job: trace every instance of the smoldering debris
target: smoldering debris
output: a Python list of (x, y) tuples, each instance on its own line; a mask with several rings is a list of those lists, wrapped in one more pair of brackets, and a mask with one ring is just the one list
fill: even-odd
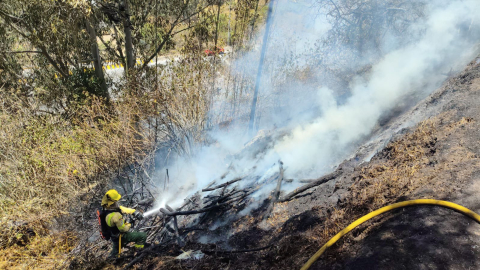
[[(433, 91), (446, 78), (443, 74), (466, 64), (474, 56), (480, 25), (472, 10), (479, 10), (480, 2), (471, 0), (409, 1), (404, 5), (397, 1), (376, 1), (378, 7), (368, 6), (377, 14), (382, 15), (384, 20), (371, 23), (387, 23), (389, 18), (394, 20), (392, 25), (375, 25), (375, 31), (384, 32), (384, 37), (362, 43), (368, 36), (342, 36), (342, 31), (351, 27), (335, 15), (335, 10), (323, 5), (319, 5), (319, 15), (311, 21), (305, 16), (308, 5), (317, 2), (301, 1), (302, 8), (292, 1), (279, 1), (272, 30), (272, 44), (268, 47), (266, 70), (259, 99), (260, 113), (255, 122), (261, 131), (255, 139), (246, 138), (246, 121), (230, 121), (231, 125), (228, 129), (212, 129), (208, 134), (213, 143), (198, 146), (190, 158), (176, 157), (169, 166), (171, 184), (168, 190), (158, 190), (157, 204), (146, 214), (153, 216), (145, 225), (162, 227), (152, 228), (148, 237), (160, 240), (182, 238), (182, 230), (194, 228), (219, 215), (245, 215), (253, 211), (272, 195), (279, 178), (292, 179), (291, 183), (282, 182), (278, 201), (288, 200), (310, 188), (334, 179), (340, 174), (334, 169), (372, 135), (372, 130), (381, 128), (390, 118), (400, 114)], [(233, 74), (249, 77), (257, 63), (258, 51), (252, 50), (237, 58), (229, 59)], [(213, 100), (221, 105), (212, 108), (235, 108), (232, 114), (212, 111), (212, 115), (233, 115), (238, 120), (248, 113), (250, 99), (243, 95), (244, 102), (219, 96)], [(172, 234), (165, 226), (173, 221), (175, 216), (178, 229)], [(284, 162), (284, 177), (280, 177), (278, 159)], [(341, 37), (353, 39), (351, 43), (345, 43)], [(167, 202), (174, 211), (165, 209)], [(294, 17), (289, 10), (302, 15)], [(159, 173), (159, 184), (165, 178)], [(417, 13), (403, 13), (403, 9)], [(293, 27), (299, 26), (297, 31), (290, 31)], [(404, 22), (399, 29), (398, 21)], [(290, 47), (284, 45), (294, 41)], [(329, 43), (331, 37), (338, 37)], [(307, 27), (311, 23), (316, 26)], [(301, 47), (301, 52), (295, 53)]]
[[(282, 183), (288, 182), (284, 178), (284, 167), (282, 161), (278, 161), (275, 166), (277, 170), (268, 177), (259, 177), (253, 169), (249, 170), (251, 174), (247, 174), (240, 177), (226, 177), (236, 165), (229, 166), (227, 171), (210, 183), (205, 188), (186, 199), (181, 207), (174, 208), (166, 204), (150, 215), (149, 219), (142, 224), (148, 233), (148, 239), (155, 243), (175, 243), (182, 248), (188, 240), (187, 236), (194, 231), (197, 236), (197, 242), (206, 244), (218, 242), (217, 233), (225, 234), (227, 238), (231, 233), (229, 228), (234, 221), (254, 211), (258, 211), (258, 206), (263, 205), (263, 210), (256, 212), (267, 220), (274, 211), (277, 203), (288, 201), (308, 189), (334, 179), (340, 175), (341, 170), (311, 182), (303, 188), (286, 195), (282, 190)], [(262, 194), (271, 194), (270, 198), (264, 198)], [(209, 231), (215, 231), (213, 235), (209, 236)], [(300, 179), (296, 180), (290, 179), (290, 181), (306, 181)], [(257, 249), (245, 250), (245, 252), (251, 252)], [(228, 250), (229, 246), (222, 246)]]

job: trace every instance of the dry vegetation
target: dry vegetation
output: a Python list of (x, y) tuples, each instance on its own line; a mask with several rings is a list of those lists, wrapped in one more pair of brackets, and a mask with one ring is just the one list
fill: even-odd
[[(69, 258), (69, 252), (81, 249), (87, 240), (82, 233), (90, 228), (92, 202), (97, 201), (102, 191), (128, 169), (136, 166), (142, 173), (135, 173), (129, 181), (121, 183), (124, 194), (140, 186), (145, 187), (151, 179), (140, 178), (153, 170), (155, 153), (161, 148), (168, 155), (191, 155), (195, 144), (205, 142), (204, 130), (218, 124), (220, 120), (209, 115), (215, 89), (215, 77), (224, 71), (220, 60), (204, 58), (203, 45), (213, 45), (213, 33), (218, 34), (218, 43), (221, 47), (227, 44), (242, 47), (261, 24), (266, 14), (265, 1), (260, 1), (255, 28), (251, 24), (256, 1), (235, 1), (219, 6), (209, 6), (199, 17), (205, 19), (196, 27), (182, 23), (178, 30), (183, 33), (173, 40), (175, 45), (164, 47), (182, 58), (155, 70), (148, 67), (142, 70), (130, 70), (128, 78), (121, 78), (120, 82), (107, 81), (111, 91), (104, 95), (99, 94), (99, 82), (92, 71), (78, 64), (85, 57), (90, 58), (90, 44), (70, 43), (70, 38), (87, 42), (82, 17), (79, 23), (67, 23), (75, 29), (60, 37), (53, 35), (56, 31), (47, 31), (51, 36), (41, 42), (49, 53), (56, 56), (66, 69), (65, 76), (55, 76), (52, 66), (39, 54), (19, 54), (1, 59), (0, 68), (0, 166), (0, 268), (27, 269), (44, 269), (63, 268)], [(41, 1), (42, 6), (64, 16), (65, 7), (55, 2)], [(21, 16), (42, 20), (43, 9), (33, 8)], [(18, 44), (28, 44), (32, 49), (31, 40), (16, 37), (11, 43), (5, 43), (6, 51)], [(67, 29), (64, 21), (50, 19), (52, 28)], [(69, 44), (64, 55), (53, 49), (55, 44)], [(75, 48), (79, 62), (67, 61)], [(243, 93), (248, 85), (235, 86), (234, 91)], [(152, 31), (138, 27), (146, 35), (153, 39)], [(109, 59), (110, 51), (100, 51), (103, 59)], [(10, 1), (7, 6), (16, 12), (16, 2)], [(32, 19), (32, 29), (44, 26)], [(1, 36), (10, 37), (10, 31), (0, 31)], [(33, 69), (33, 74), (22, 73), (24, 68)], [(81, 38), (72, 37), (71, 33), (80, 33)], [(120, 44), (111, 39), (111, 45), (115, 47)], [(22, 22), (21, 26), (30, 31), (30, 27)], [(219, 7), (221, 12), (219, 19), (215, 16)], [(97, 29), (97, 35), (102, 36), (102, 29)], [(74, 8), (68, 10), (80, 15)], [(236, 115), (227, 115), (230, 120)]]
[[(167, 148), (166, 153), (174, 152), (180, 155), (191, 155), (195, 144), (206, 140), (203, 131), (222, 122), (228, 123), (245, 115), (251, 99), (247, 92), (252, 88), (253, 82), (246, 72), (234, 73), (211, 60), (187, 54), (202, 48), (202, 44), (212, 45), (212, 37), (195, 36), (200, 44), (196, 46), (188, 35), (206, 29), (195, 28), (185, 32), (184, 40), (175, 39), (183, 59), (166, 67), (158, 74), (147, 68), (138, 77), (131, 73), (126, 83), (119, 87), (121, 93), (118, 98), (108, 101), (83, 92), (70, 103), (67, 113), (59, 110), (54, 113), (45, 109), (45, 104), (29, 95), (41, 91), (60, 91), (62, 95), (52, 95), (52, 100), (61, 103), (64, 93), (69, 93), (71, 84), (60, 86), (50, 73), (38, 78), (48, 87), (42, 87), (38, 81), (34, 83), (7, 84), (8, 89), (0, 89), (0, 210), (3, 214), (0, 223), (0, 268), (28, 268), (47, 269), (60, 268), (68, 258), (68, 253), (79, 244), (78, 233), (79, 228), (78, 211), (99, 197), (94, 197), (128, 164), (151, 165), (153, 153), (160, 147)], [(352, 196), (344, 210), (334, 212), (324, 224), (322, 235), (324, 239), (334, 234), (353, 217), (395, 200), (423, 181), (413, 175), (427, 165), (431, 148), (435, 145), (436, 122), (424, 122), (413, 133), (389, 145), (383, 154), (388, 158), (388, 162), (371, 165), (362, 169), (351, 188)], [(226, 45), (227, 36), (232, 32), (231, 43), (246, 49), (253, 13), (254, 1), (239, 1), (244, 5), (231, 10), (225, 5), (221, 7), (219, 45)], [(300, 81), (309, 81), (315, 72), (309, 69), (300, 70), (293, 64), (287, 64), (282, 68), (286, 81), (290, 78)], [(290, 218), (286, 210), (286, 204), (280, 203), (267, 221), (268, 226), (278, 227)], [(214, 85), (220, 80), (226, 95), (215, 102), (214, 95), (219, 93)], [(257, 25), (264, 19), (266, 11), (265, 1), (261, 1)], [(262, 105), (263, 110), (272, 106), (266, 96)], [(254, 217), (247, 216), (248, 225), (257, 223)], [(234, 25), (230, 26), (226, 18), (233, 15)], [(240, 71), (251, 69), (251, 65), (241, 66)], [(238, 232), (247, 228), (239, 222)], [(49, 76), (52, 82), (48, 85), (43, 81)], [(216, 8), (208, 8), (208, 13), (214, 12)], [(27, 89), (21, 93), (15, 88)], [(243, 57), (239, 51), (235, 57)], [(211, 35), (213, 28), (206, 31)]]
[[(417, 196), (418, 191), (430, 186), (434, 189), (440, 190), (440, 187), (432, 187), (444, 182), (434, 180), (438, 173), (432, 166), (438, 162), (434, 156), (438, 142), (451, 135), (455, 130), (472, 122), (471, 118), (463, 118), (459, 121), (452, 121), (452, 117), (448, 112), (434, 118), (422, 122), (411, 132), (404, 135), (388, 144), (383, 150), (376, 155), (368, 165), (357, 169), (352, 180), (353, 184), (349, 188), (350, 194), (340, 204), (340, 209), (334, 209), (322, 225), (312, 230), (309, 235), (322, 236), (313, 240), (321, 246), (326, 241), (356, 219), (374, 210), (406, 198), (431, 198), (427, 196)], [(475, 158), (471, 154), (461, 151), (455, 158), (457, 163), (464, 159)], [(443, 169), (448, 169), (449, 164), (442, 165)], [(363, 224), (364, 229), (371, 225)], [(373, 220), (378, 220), (386, 217), (381, 217)], [(455, 162), (450, 160), (445, 163)]]
[[(406, 195), (411, 190), (418, 188), (418, 186), (423, 184), (422, 178), (416, 177), (415, 172), (428, 165), (429, 161), (428, 157), (433, 153), (437, 138), (435, 137), (436, 127), (435, 121), (427, 120), (418, 125), (418, 127), (411, 133), (407, 134), (399, 139), (388, 144), (386, 148), (365, 167), (360, 168), (356, 178), (353, 179), (353, 184), (350, 188), (351, 195), (341, 204), (346, 207), (339, 209), (334, 209), (329, 218), (325, 222), (324, 226), (320, 235), (323, 236), (320, 242), (327, 240), (356, 219), (363, 215), (396, 201), (399, 198)], [(385, 158), (387, 162), (375, 162), (375, 159)]]
[[(151, 142), (147, 136), (134, 128), (133, 124), (139, 112), (132, 105), (107, 107), (100, 99), (92, 97), (88, 101), (88, 105), (79, 106), (75, 115), (68, 120), (61, 116), (41, 113), (37, 104), (11, 96), (3, 95), (0, 110), (0, 181), (0, 211), (5, 214), (1, 221), (0, 241), (3, 251), (0, 264), (19, 265), (33, 267), (50, 268), (62, 261), (63, 256), (54, 257), (69, 251), (75, 241), (71, 233), (67, 231), (52, 233), (59, 228), (51, 227), (53, 219), (69, 213), (79, 204), (79, 195), (86, 193), (99, 184), (104, 184), (108, 179), (100, 177), (115, 168), (119, 168), (133, 158), (140, 159), (141, 150), (148, 148)], [(42, 256), (40, 262), (36, 255), (39, 251)]]
[[(137, 74), (132, 69), (128, 79), (114, 85), (117, 91), (112, 99), (95, 96), (89, 87), (97, 87), (87, 83), (88, 87), (78, 88), (78, 81), (73, 86), (60, 79), (53, 79), (53, 73), (43, 74), (40, 68), (35, 79), (19, 81), (15, 78), (8, 82), (0, 84), (0, 210), (3, 214), (0, 220), (0, 268), (24, 269), (29, 268), (45, 269), (62, 268), (69, 258), (69, 252), (85, 244), (82, 233), (92, 211), (87, 212), (102, 191), (128, 169), (135, 166), (142, 172), (122, 184), (124, 192), (146, 186), (151, 179), (141, 178), (153, 170), (155, 152), (161, 148), (167, 159), (174, 154), (191, 156), (195, 144), (205, 142), (204, 130), (218, 124), (219, 119), (208, 115), (215, 89), (214, 76), (222, 71), (222, 63), (205, 57), (191, 41), (196, 37), (192, 31), (186, 31), (185, 43), (177, 45), (182, 59), (170, 62), (156, 71), (148, 67)], [(247, 34), (251, 29), (248, 23), (253, 15), (251, 3), (243, 7), (227, 11), (227, 6), (222, 6), (219, 45), (225, 45), (227, 21), (226, 14), (236, 14), (232, 23), (232, 38), (240, 45), (248, 39)], [(90, 84), (93, 80), (83, 72), (79, 77), (86, 78)], [(62, 94), (43, 96), (47, 92)], [(244, 8), (247, 13), (241, 13)], [(245, 86), (238, 91), (244, 91)]]
[[(54, 269), (63, 264), (66, 257), (65, 253), (73, 249), (77, 239), (74, 235), (74, 233), (66, 232), (57, 233), (53, 235), (49, 235), (47, 231), (42, 235), (38, 235), (29, 240), (29, 243), (19, 247), (17, 246), (10, 246), (0, 253), (0, 268), (5, 269)], [(16, 238), (21, 237), (17, 231)]]
[[(190, 146), (202, 140), (202, 129), (205, 123), (209, 94), (203, 83), (209, 72), (202, 70), (202, 64), (191, 60), (174, 69), (175, 78), (167, 78), (173, 73), (166, 73), (157, 91), (149, 87), (142, 87), (143, 83), (149, 85), (148, 81), (140, 83), (133, 81), (124, 87), (131, 90), (116, 101), (109, 102), (94, 96), (89, 96), (66, 114), (55, 114), (46, 112), (41, 105), (30, 98), (14, 95), (9, 91), (0, 90), (0, 196), (0, 211), (4, 214), (0, 222), (0, 246), (2, 250), (0, 265), (13, 268), (18, 267), (50, 269), (62, 264), (70, 250), (78, 244), (75, 237), (84, 223), (78, 220), (85, 206), (99, 198), (93, 197), (127, 166), (132, 165), (147, 169), (152, 163), (154, 153), (159, 146), (178, 153), (190, 154)], [(132, 190), (135, 186), (146, 185), (145, 179), (133, 179), (125, 190)]]

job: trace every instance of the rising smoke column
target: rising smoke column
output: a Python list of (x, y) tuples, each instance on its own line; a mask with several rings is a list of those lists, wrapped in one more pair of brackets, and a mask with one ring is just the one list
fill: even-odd
[[(162, 200), (174, 206), (180, 205), (185, 197), (192, 194), (225, 172), (230, 163), (236, 164), (235, 176), (241, 175), (255, 166), (257, 175), (264, 175), (280, 159), (285, 163), (285, 178), (313, 178), (329, 172), (344, 159), (349, 156), (362, 141), (369, 136), (381, 117), (403, 101), (417, 102), (437, 88), (446, 77), (442, 74), (448, 72), (451, 68), (460, 69), (468, 63), (475, 55), (474, 46), (479, 42), (477, 38), (480, 31), (479, 20), (475, 18), (480, 8), (477, 0), (435, 1), (426, 1), (425, 18), (410, 27), (413, 33), (421, 33), (400, 44), (387, 39), (383, 45), (387, 54), (375, 60), (370, 71), (366, 75), (358, 76), (351, 80), (349, 87), (351, 95), (340, 103), (334, 91), (321, 85), (316, 89), (302, 81), (292, 83), (293, 87), (276, 98), (287, 101), (308, 88), (313, 95), (308, 94), (303, 103), (294, 103), (282, 108), (283, 116), (273, 115), (269, 119), (276, 119), (274, 123), (290, 130), (287, 135), (272, 143), (260, 158), (233, 155), (241, 150), (245, 141), (244, 136), (247, 124), (234, 127), (226, 132), (216, 131), (209, 134), (217, 143), (207, 146), (199, 146), (196, 155), (189, 159), (178, 158), (170, 168), (171, 177), (175, 179), (167, 192), (160, 191)], [(265, 100), (260, 99), (259, 106), (275, 91), (269, 84), (277, 75), (272, 67), (285, 60), (282, 55), (287, 54), (296, 55), (299, 68), (313, 64), (309, 60), (313, 55), (306, 52), (316, 48), (308, 45), (326, 37), (331, 25), (321, 25), (328, 22), (320, 17), (306, 20), (301, 16), (299, 22), (291, 16), (291, 9), (300, 14), (306, 10), (305, 5), (299, 8), (296, 2), (284, 0), (278, 3), (273, 30), (272, 44), (267, 55), (270, 60), (271, 71), (267, 71), (261, 90)], [(259, 51), (253, 51), (234, 63), (234, 67), (250, 64), (254, 67), (259, 65), (254, 61)], [(304, 49), (301, 53), (296, 54), (286, 50), (272, 49), (289, 43), (293, 37), (300, 37), (293, 49), (297, 51)], [(352, 57), (352, 65), (358, 66), (360, 62), (367, 63), (370, 58), (366, 56), (364, 60), (360, 57)], [(290, 30), (297, 22), (305, 33)], [(337, 48), (331, 54), (340, 53), (347, 48)], [(256, 73), (253, 67), (250, 72), (253, 80)], [(299, 107), (308, 108), (314, 107), (314, 110), (300, 110)], [(272, 190), (264, 189), (267, 194)], [(330, 52), (321, 52), (326, 56)], [(250, 70), (245, 68), (238, 71)], [(227, 177), (224, 181), (232, 179)]]
[(474, 44), (479, 41), (472, 39), (468, 36), (479, 31), (479, 25), (475, 18), (475, 11), (479, 11), (479, 1), (431, 1), (427, 9), (427, 20), (421, 25), (415, 27), (423, 27), (425, 32), (420, 39), (411, 41), (409, 45), (393, 51), (386, 55), (374, 66), (368, 79), (361, 77), (355, 78), (351, 84), (352, 94), (344, 105), (336, 105), (329, 90), (325, 88), (319, 90), (319, 95), (321, 99), (323, 115), (317, 118), (310, 124), (297, 126), (290, 135), (286, 136), (275, 145), (274, 149), (289, 168), (287, 174), (291, 177), (302, 175), (313, 176), (327, 172), (349, 154), (357, 141), (370, 133), (382, 115), (390, 110), (404, 98), (417, 92), (421, 92), (423, 97), (437, 88), (446, 77), (442, 74), (448, 72), (452, 67), (461, 68), (474, 57)]

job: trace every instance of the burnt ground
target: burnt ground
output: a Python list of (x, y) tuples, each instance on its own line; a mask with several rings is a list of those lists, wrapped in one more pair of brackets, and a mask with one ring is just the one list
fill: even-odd
[[(407, 112), (388, 122), (374, 134), (373, 139), (362, 146), (355, 155), (337, 168), (341, 173), (337, 178), (305, 192), (291, 201), (277, 204), (271, 218), (264, 220), (263, 215), (268, 205), (268, 200), (250, 215), (237, 218), (216, 216), (210, 218), (209, 230), (190, 232), (185, 246), (181, 248), (174, 243), (166, 246), (156, 247), (132, 267), (136, 269), (298, 269), (332, 236), (359, 217), (388, 204), (413, 199), (428, 198), (452, 201), (480, 213), (480, 147), (480, 57), (468, 65), (466, 69), (454, 77), (448, 79), (441, 88)], [(460, 214), (448, 209), (430, 206), (420, 206), (396, 210), (374, 219), (358, 227), (327, 250), (311, 269), (480, 269), (480, 225)], [(207, 255), (201, 260), (173, 260), (184, 250), (201, 250)], [(102, 263), (100, 268), (123, 268), (133, 259), (128, 256), (112, 265)], [(246, 249), (262, 248), (267, 248), (253, 252), (241, 252)]]
[[(332, 269), (480, 269), (480, 261), (476, 259), (480, 254), (480, 225), (468, 218), (451, 210), (428, 206), (422, 206), (398, 211), (374, 225), (365, 228), (365, 232), (359, 231), (352, 233), (358, 235), (338, 245), (336, 250), (330, 250), (323, 259), (313, 269), (327, 268)], [(480, 148), (480, 127), (478, 122), (480, 117), (480, 72), (480, 59), (475, 59), (466, 70), (450, 80), (441, 88), (407, 114), (403, 118), (419, 118), (423, 115), (435, 124), (434, 130), (435, 144), (429, 147), (433, 151), (428, 158), (428, 163), (410, 176), (418, 185), (394, 201), (401, 201), (405, 199), (431, 198), (451, 201), (464, 206), (478, 213), (480, 209), (480, 168), (479, 164)]]

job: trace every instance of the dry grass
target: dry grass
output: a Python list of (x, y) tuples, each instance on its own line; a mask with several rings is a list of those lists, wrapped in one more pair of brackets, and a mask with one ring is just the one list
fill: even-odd
[(434, 153), (436, 141), (437, 122), (431, 120), (427, 120), (419, 124), (414, 131), (403, 136), (399, 139), (388, 144), (386, 148), (366, 166), (358, 172), (353, 184), (350, 188), (351, 194), (342, 204), (346, 207), (339, 209), (334, 209), (326, 220), (319, 233), (322, 237), (318, 240), (322, 244), (337, 233), (351, 222), (363, 215), (384, 206), (394, 202), (399, 198), (406, 195), (412, 190), (419, 188), (424, 183), (423, 178), (416, 175), (417, 172), (429, 164), (429, 157)]
[[(8, 247), (0, 252), (0, 269), (56, 269), (64, 263), (67, 258), (67, 253), (75, 247), (76, 239), (73, 233), (67, 232), (63, 232), (52, 235), (37, 236), (30, 238), (28, 243), (24, 245), (16, 245)], [(22, 237), (17, 235), (20, 239)]]
[(4, 214), (0, 222), (0, 246), (1, 250), (0, 265), (11, 268), (21, 268), (25, 265), (36, 268), (50, 268), (62, 261), (61, 257), (70, 251), (75, 240), (70, 234), (64, 231), (53, 233), (52, 230), (76, 226), (72, 224), (52, 224), (53, 219), (69, 214), (75, 209), (79, 212), (80, 194), (86, 202), (90, 201), (92, 193), (88, 193), (97, 185), (106, 183), (108, 178), (99, 177), (100, 173), (107, 176), (109, 171), (115, 170), (136, 159), (141, 159), (142, 150), (151, 147), (152, 141), (134, 126), (135, 120), (138, 116), (138, 112), (134, 106), (113, 106), (109, 108), (98, 98), (89, 99), (88, 104), (78, 108), (74, 117), (67, 119), (59, 115), (45, 114), (39, 113), (39, 105), (18, 99), (13, 96), (2, 95), (0, 109), (0, 211)]
[[(211, 69), (201, 57), (195, 56), (190, 58), (186, 57), (181, 65), (175, 65), (159, 76), (159, 87), (154, 89), (151, 74), (131, 80), (122, 87), (129, 90), (108, 105), (98, 97), (89, 97), (81, 104), (69, 109), (67, 116), (45, 112), (35, 99), (16, 96), (0, 88), (0, 210), (3, 214), (0, 223), (0, 265), (9, 268), (50, 268), (61, 265), (77, 240), (69, 236), (67, 242), (57, 242), (65, 235), (70, 235), (66, 230), (82, 230), (76, 223), (75, 216), (99, 197), (92, 197), (128, 164), (140, 164), (142, 170), (147, 170), (152, 163), (155, 150), (163, 146), (177, 154), (191, 154), (193, 146), (202, 140), (212, 90), (205, 86), (210, 83)], [(38, 254), (32, 251), (43, 245), (47, 247), (56, 240), (55, 246)]]
[(233, 224), (233, 234), (235, 234), (247, 230), (253, 226), (258, 222), (258, 218), (256, 219), (255, 217), (248, 215), (246, 215)]
[(427, 120), (419, 125), (414, 132), (410, 133), (398, 140), (391, 143), (385, 148), (381, 154), (388, 161), (380, 164), (375, 164), (362, 168), (361, 172), (351, 189), (352, 192), (359, 202), (368, 202), (372, 210), (392, 200), (404, 195), (409, 190), (416, 189), (421, 182), (421, 179), (414, 177), (415, 173), (429, 163), (428, 157), (431, 156), (434, 147), (437, 140), (435, 136), (435, 124), (431, 121)]
[[(316, 229), (311, 235), (321, 235), (317, 242), (322, 245), (330, 238), (358, 218), (370, 212), (395, 202), (400, 198), (414, 194), (416, 190), (430, 186), (434, 189), (436, 184), (432, 181), (437, 172), (429, 170), (432, 159), (436, 152), (436, 146), (439, 140), (443, 140), (465, 125), (472, 123), (473, 119), (464, 117), (458, 121), (452, 121), (452, 116), (445, 113), (435, 118), (422, 122), (411, 132), (388, 144), (385, 149), (372, 159), (370, 163), (357, 172), (350, 190), (350, 195), (340, 205), (342, 209), (334, 209), (321, 227)], [(465, 152), (463, 148), (457, 155), (458, 162), (462, 162), (466, 159), (474, 158), (473, 154)], [(448, 169), (449, 164), (446, 164), (442, 169)], [(445, 121), (451, 124), (443, 124)], [(449, 159), (447, 163), (453, 163)]]
[(267, 224), (271, 226), (273, 228), (277, 228), (281, 229), (280, 225), (284, 224), (290, 217), (288, 213), (287, 208), (288, 202), (283, 202), (285, 203), (276, 203), (274, 208), (271, 214), (267, 220), (266, 219)]

